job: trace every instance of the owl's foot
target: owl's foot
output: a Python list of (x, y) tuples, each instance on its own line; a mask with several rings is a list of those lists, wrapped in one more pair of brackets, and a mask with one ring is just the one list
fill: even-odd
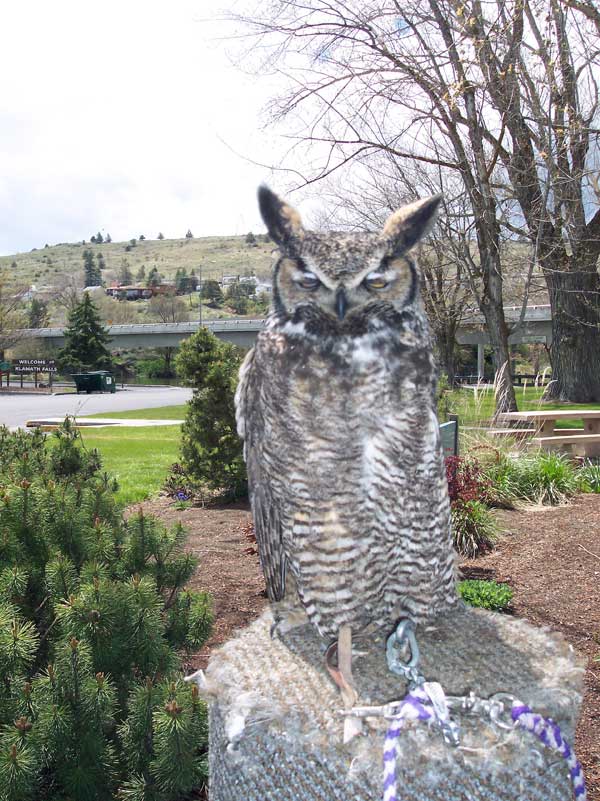
[[(356, 703), (358, 699), (358, 692), (355, 685), (352, 673), (352, 637), (351, 626), (343, 625), (339, 629), (337, 642), (332, 643), (327, 652), (326, 659), (327, 668), (340, 690), (345, 709), (351, 709)], [(358, 718), (347, 716), (344, 722), (343, 742), (347, 743), (358, 734), (362, 733), (362, 721)], [(334, 664), (334, 656), (337, 657), (337, 664)]]
[(282, 604), (278, 604), (272, 608), (274, 621), (270, 629), (270, 635), (272, 639), (279, 638), (284, 634), (294, 629), (306, 625), (309, 621), (304, 609), (296, 605)]

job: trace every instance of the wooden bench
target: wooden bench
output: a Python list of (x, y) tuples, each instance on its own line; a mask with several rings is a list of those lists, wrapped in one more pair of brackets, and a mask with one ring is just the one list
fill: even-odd
[(532, 428), (509, 428), (505, 429), (479, 429), (482, 431), (491, 436), (498, 437), (507, 437), (511, 436), (520, 439), (526, 438), (535, 434), (536, 430)]
[[(566, 410), (557, 410), (547, 409), (535, 411), (506, 413), (501, 416), (502, 422), (513, 423), (528, 423), (536, 427), (531, 442), (547, 451), (562, 450), (578, 455), (589, 456), (600, 456), (600, 410), (575, 408)], [(566, 429), (556, 428), (556, 422), (560, 420), (576, 420), (583, 420), (584, 427), (580, 429)]]
[(595, 456), (600, 456), (600, 434), (585, 434), (581, 429), (582, 433), (564, 436), (560, 435), (554, 435), (543, 437), (535, 437), (531, 439), (532, 444), (536, 444), (547, 451), (565, 450), (565, 446), (570, 449), (573, 455), (590, 457)]

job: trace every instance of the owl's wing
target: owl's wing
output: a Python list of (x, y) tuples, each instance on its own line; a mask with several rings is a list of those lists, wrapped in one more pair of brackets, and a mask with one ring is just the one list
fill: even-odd
[(273, 495), (271, 480), (265, 473), (265, 462), (263, 458), (264, 438), (264, 410), (261, 401), (261, 386), (263, 370), (256, 348), (248, 353), (240, 369), (240, 378), (236, 394), (236, 422), (239, 435), (244, 439), (244, 456), (246, 461), (255, 532), (262, 569), (265, 577), (267, 592), (270, 601), (278, 601), (283, 598), (285, 590), (286, 562), (282, 541), (282, 524), (281, 501)]

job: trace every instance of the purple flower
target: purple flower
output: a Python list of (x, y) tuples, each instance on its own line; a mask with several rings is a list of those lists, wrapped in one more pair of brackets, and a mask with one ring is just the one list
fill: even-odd
[(189, 494), (184, 491), (181, 490), (176, 493), (176, 498), (181, 501), (185, 501), (189, 500)]

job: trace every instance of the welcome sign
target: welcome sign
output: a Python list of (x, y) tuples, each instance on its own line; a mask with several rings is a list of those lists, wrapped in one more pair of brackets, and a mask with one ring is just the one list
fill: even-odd
[(58, 368), (54, 359), (15, 359), (13, 361), (12, 372), (17, 373), (58, 373)]

